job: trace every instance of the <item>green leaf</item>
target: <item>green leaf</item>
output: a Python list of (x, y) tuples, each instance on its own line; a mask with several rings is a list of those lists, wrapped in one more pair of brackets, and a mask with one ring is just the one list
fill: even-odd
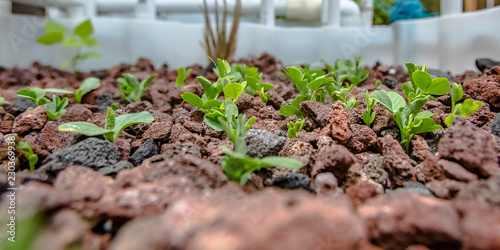
[(414, 71), (412, 75), (412, 80), (415, 82), (416, 86), (426, 92), (426, 90), (430, 88), (432, 84), (432, 79), (430, 75), (426, 72), (422, 71)]
[(229, 101), (223, 101), (224, 109), (225, 114), (228, 118), (229, 119), (233, 117), (237, 117), (238, 115), (238, 109), (236, 105), (233, 102)]
[(451, 95), (451, 100), (453, 104), (459, 101), (463, 98), (463, 87), (460, 85), (456, 83), (453, 83), (453, 84), (450, 95)]
[(245, 131), (249, 130), (253, 124), (256, 120), (256, 117), (253, 117), (249, 119), (248, 120), (245, 125)]
[(411, 97), (410, 99), (409, 94), (414, 92), (416, 90), (414, 90), (411, 82), (407, 82), (402, 85), (402, 89), (404, 92), (406, 97), (410, 100), (411, 100)]
[(330, 80), (328, 79), (326, 79), (326, 75), (324, 75), (319, 77), (307, 84), (307, 88), (313, 91), (316, 91), (323, 86)]
[(219, 77), (223, 78), (231, 72), (231, 67), (227, 61), (223, 59), (218, 58), (217, 61), (218, 68), (217, 66), (217, 68), (219, 73)]
[(393, 115), (401, 109), (401, 108), (406, 107), (406, 102), (402, 96), (395, 92), (388, 92), (384, 90), (377, 90), (372, 93), (372, 97), (375, 99), (387, 108)]
[(91, 91), (96, 89), (100, 87), (100, 80), (97, 78), (93, 77), (89, 77), (84, 80), (77, 91), (73, 94), (73, 98), (74, 98), (76, 103), (81, 103), (81, 100), (83, 96)]
[(465, 117), (470, 116), (468, 115), (472, 114), (477, 111), (478, 108), (482, 106), (483, 103), (480, 101), (476, 101), (474, 102), (470, 99), (466, 99), (462, 104), (459, 110), (460, 110), (460, 115), (464, 116)]
[(112, 132), (112, 130), (106, 129), (101, 128), (96, 125), (92, 123), (84, 122), (69, 122), (71, 123), (66, 123), (59, 126), (58, 129), (61, 131), (65, 131), (74, 132), (88, 136), (94, 136)]
[(262, 88), (263, 88), (264, 91), (267, 91), (275, 88), (274, 85), (263, 83), (259, 84), (259, 87)]
[(46, 33), (59, 33), (63, 34), (66, 33), (66, 27), (62, 24), (56, 21), (48, 19), (46, 19), (44, 23), (44, 28)]
[(107, 107), (106, 119), (105, 124), (105, 129), (108, 129), (113, 130), (113, 129), (115, 126), (116, 117), (114, 113), (114, 111), (112, 107)]
[(436, 78), (432, 80), (432, 82), (431, 86), (427, 89), (426, 88), (425, 92), (433, 95), (443, 95), (449, 92), (450, 88), (450, 84), (447, 78)]
[(147, 88), (152, 82), (153, 79), (156, 78), (157, 74), (154, 74), (148, 77), (148, 78), (144, 80), (140, 83), (141, 96), (141, 98), (144, 92)]
[(84, 37), (86, 38), (82, 38), (82, 43), (87, 47), (96, 47), (101, 45), (99, 41), (96, 38), (92, 37)]
[(217, 119), (217, 117), (219, 117), (220, 116), (214, 113), (207, 113), (204, 117), (204, 119), (205, 123), (215, 130), (217, 131), (221, 131), (225, 130), (223, 128)]
[(442, 126), (438, 125), (436, 125), (434, 119), (430, 118), (421, 118), (421, 120), (420, 122), (416, 121), (418, 122), (418, 126), (414, 126), (411, 131), (413, 135), (414, 134), (418, 134), (426, 132), (432, 132), (438, 130), (442, 128)]
[(82, 42), (76, 37), (74, 36), (66, 36), (62, 42), (62, 46), (65, 47), (80, 47), (82, 46)]
[(68, 90), (53, 88), (45, 88), (47, 89), (42, 89), (46, 92), (54, 93), (67, 94), (73, 94), (74, 92)]
[(453, 125), (454, 121), (455, 115), (450, 115), (445, 119), (444, 123), (448, 126), (449, 126)]
[(18, 90), (17, 93), (18, 96), (23, 97), (32, 101), (36, 102), (37, 98), (37, 93), (31, 89), (20, 89), (22, 90)]
[(88, 37), (93, 31), (92, 25), (90, 19), (88, 19), (84, 21), (77, 26), (74, 31), (74, 34), (80, 36), (82, 39)]
[(222, 103), (221, 101), (215, 100), (208, 100), (203, 104), (203, 108), (208, 109), (210, 109), (214, 107), (220, 106)]
[(410, 103), (410, 107), (409, 107), (412, 114), (416, 114), (420, 112), (420, 111), (427, 101), (428, 100), (427, 97), (422, 97), (415, 99)]
[(295, 159), (283, 157), (271, 156), (270, 156), (260, 159), (260, 161), (271, 166), (280, 166), (288, 168), (294, 170), (298, 170), (302, 167), (302, 163), (299, 161)]
[(297, 86), (300, 84), (303, 79), (303, 75), (302, 70), (299, 70), (300, 67), (298, 66), (294, 66), (290, 67), (287, 67), (286, 70), (285, 70), (288, 76), (295, 84)]
[(243, 90), (243, 87), (238, 83), (231, 83), (224, 87), (224, 94), (226, 98), (231, 98), (235, 100), (236, 101), (241, 94)]
[(63, 34), (58, 32), (50, 32), (52, 33), (48, 33), (41, 37), (36, 40), (38, 43), (48, 45), (49, 45), (64, 41), (63, 40)]
[(121, 131), (126, 128), (133, 125), (141, 123), (146, 123), (153, 122), (154, 118), (150, 113), (146, 111), (142, 111), (142, 112), (131, 114), (122, 115), (115, 118), (115, 126), (113, 130), (114, 134), (114, 138), (113, 142), (117, 138), (120, 132)]
[(208, 100), (216, 99), (218, 97), (217, 94), (217, 90), (210, 81), (206, 78), (202, 76), (197, 77), (197, 78), (201, 85), (204, 90), (206, 96)]
[(284, 105), (280, 108), (279, 113), (280, 114), (286, 116), (291, 116), (300, 114), (300, 110), (298, 110), (294, 107), (290, 105)]

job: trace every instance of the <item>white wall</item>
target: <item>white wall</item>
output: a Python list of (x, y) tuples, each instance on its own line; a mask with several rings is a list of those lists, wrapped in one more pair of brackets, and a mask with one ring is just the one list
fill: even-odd
[[(258, 55), (266, 50), (287, 64), (310, 63), (324, 59), (329, 62), (342, 57), (351, 58), (355, 55), (362, 55), (370, 65), (378, 59), (387, 64), (402, 64), (409, 61), (459, 73), (469, 69), (474, 69), (474, 59), (478, 57), (489, 57), (500, 60), (500, 7), (477, 12), (416, 20), (401, 21), (389, 26), (328, 28), (330, 27), (268, 27), (252, 23), (241, 23), (236, 54), (236, 58), (245, 57), (251, 54)], [(176, 22), (98, 17), (93, 20), (96, 31), (96, 36), (103, 45), (97, 49), (104, 56), (100, 59), (91, 59), (81, 65), (82, 70), (105, 68), (124, 62), (133, 63), (140, 57), (150, 58), (157, 67), (165, 62), (174, 67), (184, 66), (196, 63), (206, 64), (208, 60), (200, 45), (203, 24), (185, 24)], [(58, 45), (46, 46), (35, 43), (36, 38), (44, 34), (42, 20), (36, 17), (17, 15), (0, 15), (0, 55), (0, 65), (11, 67), (16, 66), (27, 67), (35, 60), (55, 66), (71, 56), (70, 51), (65, 51)], [(60, 20), (70, 27), (77, 23), (73, 20)]]

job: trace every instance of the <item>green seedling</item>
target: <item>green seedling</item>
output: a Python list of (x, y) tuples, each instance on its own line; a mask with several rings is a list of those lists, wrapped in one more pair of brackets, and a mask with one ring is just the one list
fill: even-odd
[(25, 151), (24, 154), (24, 155), (28, 161), (29, 162), (30, 172), (32, 172), (35, 170), (35, 166), (38, 161), (38, 156), (34, 153), (32, 148), (31, 148), (30, 144), (29, 144), (25, 142), (21, 141), (17, 143), (16, 148), (16, 149)]
[(73, 97), (76, 103), (81, 103), (83, 96), (92, 91), (100, 87), (100, 80), (97, 78), (93, 77), (89, 77), (84, 80), (77, 91), (72, 94)]
[(98, 126), (92, 123), (86, 122), (73, 122), (62, 124), (57, 128), (61, 131), (67, 131), (74, 132), (88, 136), (104, 135), (108, 141), (113, 142), (117, 139), (120, 132), (126, 128), (135, 124), (144, 123), (148, 123), (154, 121), (154, 118), (149, 112), (145, 111), (139, 113), (122, 115), (117, 117), (115, 115), (112, 108), (108, 106), (106, 117), (105, 128), (98, 127)]
[(432, 132), (442, 128), (440, 125), (436, 125), (434, 119), (430, 118), (435, 114), (429, 111), (420, 111), (428, 100), (435, 99), (432, 95), (445, 95), (450, 89), (450, 84), (446, 78), (438, 78), (432, 79), (430, 75), (426, 72), (426, 65), (421, 69), (416, 65), (412, 63), (406, 63), (411, 81), (404, 84), (402, 88), (409, 102), (408, 106), (403, 97), (397, 93), (378, 90), (372, 93), (373, 97), (390, 111), (399, 127), (401, 136), (401, 144), (409, 154), (409, 146), (414, 135), (426, 132)]
[(76, 48), (77, 51), (74, 57), (69, 61), (64, 61), (61, 65), (62, 68), (71, 67), (72, 71), (76, 72), (77, 65), (81, 61), (92, 58), (98, 58), (102, 56), (99, 52), (93, 51), (82, 52), (82, 47), (95, 47), (100, 46), (100, 42), (96, 38), (92, 36), (93, 28), (90, 19), (88, 19), (74, 27), (73, 34), (67, 33), (66, 27), (62, 24), (53, 20), (46, 20), (44, 26), (46, 34), (36, 40), (39, 44), (50, 45), (58, 43), (61, 43), (63, 48)]
[(119, 96), (130, 103), (137, 102), (141, 101), (142, 96), (143, 96), (145, 91), (152, 81), (157, 75), (155, 73), (146, 79), (139, 83), (135, 76), (124, 72), (123, 77), (118, 78), (117, 81), (120, 85), (122, 93)]
[(366, 90), (365, 95), (365, 100), (367, 107), (367, 109), (363, 111), (363, 120), (368, 127), (370, 127), (372, 122), (374, 121), (376, 114), (376, 113), (373, 109), (377, 102), (376, 98), (375, 100)]
[(0, 94), (0, 106), (2, 106), (2, 105), (5, 101), (5, 97), (4, 99)]
[(249, 129), (249, 121), (245, 122), (245, 115), (243, 114), (232, 118), (233, 123), (229, 123), (220, 118), (219, 117), (219, 122), (229, 138), (234, 143), (234, 151), (222, 146), (221, 147), (223, 151), (226, 155), (221, 165), (229, 180), (237, 182), (243, 185), (251, 178), (252, 173), (263, 168), (281, 166), (289, 168), (293, 170), (298, 170), (302, 167), (302, 163), (298, 160), (282, 157), (271, 156), (262, 158), (254, 158), (247, 156), (247, 146), (244, 137), (245, 131)]
[[(207, 79), (201, 76), (197, 78), (204, 90), (204, 94), (200, 97), (192, 93), (188, 92), (182, 94), (181, 98), (185, 101), (193, 106), (201, 109), (205, 113), (204, 120), (209, 126), (218, 131), (222, 131), (223, 129), (219, 123), (218, 117), (222, 117), (226, 121), (230, 115), (234, 114), (234, 111), (231, 107), (229, 111), (225, 104), (230, 102), (230, 103), (234, 104), (247, 86), (246, 80), (241, 83), (237, 82), (232, 82), (235, 76), (231, 72), (231, 67), (227, 61), (219, 59), (218, 58), (217, 63), (216, 71), (219, 77), (217, 81), (213, 84)], [(223, 101), (218, 100), (219, 96), (223, 92), (226, 99)]]
[(444, 123), (448, 126), (453, 125), (455, 116), (459, 115), (465, 117), (467, 117), (477, 111), (478, 108), (482, 106), (483, 103), (480, 101), (473, 101), (469, 99), (464, 100), (461, 104), (457, 104), (458, 101), (462, 100), (463, 96), (463, 87), (457, 83), (453, 83), (450, 95), (451, 95), (452, 114), (446, 118)]
[(289, 121), (287, 125), (288, 130), (288, 134), (289, 138), (295, 138), (297, 135), (303, 128), (305, 124), (305, 119), (299, 119), (294, 123), (293, 121)]
[(66, 90), (51, 88), (43, 89), (36, 87), (28, 87), (24, 89), (22, 89), (17, 91), (17, 95), (28, 99), (34, 102), (37, 106), (44, 105), (51, 102), (50, 99), (49, 99), (45, 97), (47, 92), (65, 94), (73, 94), (73, 92)]
[(365, 60), (360, 57), (355, 57), (354, 61), (347, 59), (337, 59), (333, 68), (331, 66), (324, 62), (323, 63), (329, 73), (335, 80), (337, 82), (342, 86), (344, 81), (349, 92), (353, 87), (357, 86), (362, 82), (367, 79), (369, 75), (369, 71), (363, 69), (361, 66), (365, 64)]
[(187, 69), (187, 71), (184, 67), (180, 67), (178, 70), (178, 72), (177, 76), (175, 80), (175, 83), (179, 90), (181, 87), (185, 85), (185, 80), (190, 74), (192, 70), (193, 69)]
[(69, 102), (67, 97), (65, 97), (61, 100), (62, 99), (58, 96), (54, 95), (53, 96), (52, 102), (45, 104), (46, 113), (50, 121), (51, 120), (57, 120), (60, 115), (62, 115), (67, 112), (66, 111), (65, 107), (67, 106)]
[(267, 103), (269, 100), (269, 94), (264, 92), (275, 88), (273, 85), (265, 83), (261, 83), (262, 73), (260, 73), (256, 67), (250, 67), (242, 63), (238, 64), (234, 64), (230, 67), (232, 68), (231, 73), (234, 77), (234, 81), (242, 83), (244, 80), (247, 84), (244, 92), (253, 96), (258, 91), (259, 96), (264, 103)]

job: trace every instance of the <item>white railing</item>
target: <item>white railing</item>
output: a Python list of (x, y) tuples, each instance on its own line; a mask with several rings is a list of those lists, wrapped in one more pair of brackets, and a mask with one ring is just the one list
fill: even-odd
[[(435, 68), (460, 73), (468, 69), (474, 69), (474, 59), (480, 57), (500, 58), (500, 34), (498, 26), (500, 22), (500, 7), (474, 12), (462, 13), (461, 0), (441, 0), (442, 16), (422, 19), (399, 21), (391, 25), (367, 27), (345, 25), (350, 22), (346, 17), (347, 9), (342, 9), (340, 23), (337, 16), (324, 14), (333, 11), (335, 4), (352, 1), (348, 0), (327, 0), (330, 7), (320, 10), (323, 25), (308, 26), (283, 26), (280, 19), (272, 18), (288, 10), (279, 4), (283, 0), (263, 1), (261, 5), (250, 5), (260, 0), (241, 0), (248, 5), (243, 5), (247, 19), (240, 26), (235, 57), (240, 58), (267, 52), (273, 54), (285, 64), (312, 63), (324, 59), (332, 64), (337, 58), (351, 58), (357, 55), (364, 57), (369, 65), (378, 60), (391, 65), (403, 64), (409, 61)], [(103, 45), (97, 49), (103, 54), (101, 59), (90, 59), (81, 65), (80, 70), (107, 68), (122, 62), (133, 63), (140, 57), (150, 58), (155, 65), (159, 66), (166, 62), (173, 68), (197, 63), (205, 64), (209, 61), (199, 43), (202, 41), (203, 21), (200, 7), (188, 9), (199, 14), (180, 14), (171, 11), (184, 10), (186, 6), (173, 5), (174, 1), (160, 0), (140, 2), (144, 7), (154, 1), (157, 15), (152, 18), (139, 18), (138, 12), (147, 13), (150, 9), (137, 9), (138, 0), (120, 0), (122, 4), (126, 1), (131, 3), (122, 5), (120, 9), (114, 8), (118, 0), (77, 1), (73, 0), (74, 5), (57, 5), (61, 0), (36, 0), (28, 2), (54, 3), (47, 9), (62, 9), (56, 13), (79, 15), (79, 18), (55, 18), (69, 27), (73, 27), (87, 15), (92, 16), (96, 36)], [(49, 46), (39, 45), (34, 40), (43, 34), (43, 20), (37, 17), (21, 15), (13, 15), (4, 9), (0, 14), (0, 65), (10, 67), (16, 66), (27, 67), (35, 60), (55, 66), (73, 55), (71, 50), (63, 50), (59, 45)], [(132, 18), (117, 18), (109, 16), (112, 9), (116, 12), (125, 13)], [(166, 21), (160, 20), (162, 15), (167, 15)], [(0, 9), (2, 4), (10, 1), (0, 0)], [(171, 4), (162, 5), (162, 1)], [(189, 20), (181, 23), (177, 20)], [(77, 4), (84, 2), (84, 7)], [(359, 11), (356, 18), (359, 22)]]

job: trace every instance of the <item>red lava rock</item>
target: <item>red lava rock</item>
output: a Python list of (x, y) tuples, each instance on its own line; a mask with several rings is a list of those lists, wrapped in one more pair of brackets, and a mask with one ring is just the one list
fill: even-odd
[(67, 132), (59, 131), (58, 126), (62, 123), (54, 121), (48, 121), (45, 125), (38, 137), (37, 143), (44, 149), (48, 150), (50, 152), (54, 152), (62, 149), (68, 146), (71, 142), (75, 134), (75, 133), (71, 132)]
[(372, 127), (375, 133), (379, 134), (381, 132), (386, 129), (391, 128), (397, 125), (392, 117), (391, 113), (384, 107), (380, 104), (376, 104), (373, 109), (376, 113), (376, 116), (374, 121), (372, 125)]
[(142, 138), (142, 139), (147, 140), (147, 139), (162, 140), (166, 139), (169, 137), (173, 124), (170, 120), (165, 122), (155, 122), (151, 124), (147, 130), (143, 133)]
[[(90, 92), (84, 96), (83, 95), (82, 102), (83, 103), (91, 104), (95, 105), (97, 97), (105, 93), (108, 93), (114, 96), (118, 96), (121, 92), (119, 89), (117, 81), (116, 83), (116, 78), (112, 77), (108, 77), (102, 80), (101, 79), (101, 84), (99, 88)], [(120, 74), (118, 77), (122, 76)]]
[(458, 75), (454, 78), (454, 82), (461, 84), (462, 84), (467, 81), (469, 81), (473, 79), (479, 78), (480, 76), (476, 71), (472, 71), (468, 70), (469, 71), (465, 71), (464, 74), (460, 75)]
[(378, 188), (381, 187), (377, 185), (373, 182), (362, 182), (357, 184), (356, 184), (347, 188), (346, 189), (346, 195), (351, 199), (352, 203), (355, 208), (363, 204), (369, 199), (377, 196), (383, 194), (383, 189)]
[(351, 124), (349, 129), (353, 132), (351, 137), (345, 145), (355, 153), (366, 151), (376, 146), (378, 142), (378, 139), (376, 134), (373, 130), (366, 126), (357, 124)]
[(474, 181), (478, 179), (477, 175), (475, 175), (468, 171), (460, 165), (454, 162), (442, 159), (438, 161), (438, 163), (442, 168), (446, 177), (459, 181), (466, 182), (470, 182)]
[(127, 105), (123, 110), (128, 114), (132, 114), (150, 110), (153, 107), (151, 103), (147, 101), (142, 101), (138, 102), (134, 102)]
[(0, 121), (0, 133), (2, 133), (6, 134), (11, 132), (13, 124), (13, 121)]
[(86, 233), (92, 229), (90, 223), (82, 218), (77, 212), (69, 209), (64, 209), (49, 217), (47, 224), (42, 227), (41, 231), (37, 233), (37, 237), (33, 238), (33, 244), (39, 249), (65, 249), (70, 248), (72, 244), (81, 240)]
[(66, 191), (70, 196), (72, 201), (71, 203), (71, 207), (82, 212), (87, 217), (95, 217), (95, 207), (89, 204), (94, 204), (101, 199), (110, 187), (113, 181), (112, 178), (104, 176), (90, 168), (82, 166), (69, 166), (59, 173), (54, 183), (54, 188), (60, 190)]
[(333, 138), (342, 144), (346, 143), (351, 138), (352, 133), (349, 127), (347, 116), (346, 112), (345, 112), (341, 101), (336, 101), (332, 106), (331, 111), (329, 115), (329, 126), (331, 126), (331, 134)]
[(321, 127), (327, 126), (329, 119), (329, 115), (331, 111), (331, 106), (330, 104), (326, 104), (314, 101), (304, 101), (299, 104), (301, 105), (300, 106), (301, 110), (312, 117), (316, 118), (315, 119), (319, 124)]
[(131, 143), (131, 139), (117, 138), (113, 144), (117, 147), (120, 153), (120, 160), (128, 160), (130, 156), (132, 146)]
[(46, 113), (45, 106), (39, 106), (31, 110), (25, 112), (16, 117), (12, 129), (12, 133), (23, 134), (31, 130), (39, 130), (43, 128), (48, 119)]
[(426, 141), (423, 137), (419, 135), (415, 135), (412, 140), (411, 143), (412, 153), (411, 151), (411, 156), (416, 158), (422, 161), (429, 158), (435, 158), (437, 157), (432, 154), (431, 150)]
[(383, 148), (384, 166), (389, 175), (391, 182), (388, 186), (391, 187), (398, 186), (402, 186), (405, 181), (415, 181), (414, 170), (409, 157), (400, 145), (398, 141), (394, 140), (391, 135), (387, 135), (380, 139), (380, 142)]
[(461, 227), (463, 234), (463, 249), (500, 249), (500, 211), (497, 209), (486, 208), (471, 202), (463, 202), (454, 202), (455, 206), (461, 215)]
[(376, 183), (380, 184), (381, 189), (387, 186), (388, 180), (388, 174), (384, 168), (384, 158), (380, 154), (366, 153), (356, 154), (357, 162), (360, 164), (354, 164), (349, 170), (346, 176), (346, 180), (345, 185), (347, 187), (363, 182), (372, 181)]
[(300, 191), (290, 192), (268, 188), (260, 192), (249, 194), (245, 200), (225, 194), (208, 196), (207, 199), (187, 198), (177, 202), (168, 208), (164, 214), (151, 218), (136, 220), (126, 225), (118, 234), (110, 249), (166, 248), (187, 249), (360, 249), (366, 235), (363, 223), (353, 211), (348, 201), (344, 199), (338, 199), (334, 201), (327, 199), (319, 199)]
[(280, 153), (281, 156), (293, 158), (298, 160), (302, 162), (302, 166), (305, 167), (309, 165), (311, 158), (312, 155), (315, 151), (313, 147), (310, 143), (299, 141), (295, 139), (287, 139), (287, 140)]
[(443, 199), (451, 199), (456, 197), (456, 196), (465, 185), (464, 183), (453, 180), (447, 179), (443, 179), (445, 180), (436, 180), (426, 183), (426, 187), (437, 197)]
[(322, 172), (329, 172), (333, 173), (340, 183), (344, 183), (344, 178), (349, 168), (354, 164), (356, 160), (354, 156), (348, 149), (341, 145), (334, 145), (332, 146), (326, 146), (319, 149), (317, 153), (311, 168), (311, 176), (313, 177)]
[(285, 101), (283, 97), (280, 95), (273, 89), (266, 92), (269, 96), (270, 97), (268, 103), (269, 104), (273, 106), (274, 108), (278, 109), (283, 105)]
[(473, 99), (478, 100), (485, 102), (489, 104), (493, 112), (500, 112), (500, 66), (496, 66), (488, 70), (486, 70), (483, 75), (478, 78), (467, 81), (463, 83), (464, 92), (470, 95)]
[(317, 194), (322, 195), (324, 195), (335, 192), (338, 188), (338, 182), (334, 175), (331, 173), (321, 173), (317, 175), (316, 176), (314, 182), (315, 186), (315, 190)]
[(63, 123), (81, 121), (88, 121), (92, 119), (93, 115), (92, 111), (80, 104), (73, 104), (67, 108), (67, 112), (59, 117), (57, 121), (62, 124)]
[(457, 197), (458, 199), (471, 200), (475, 200), (479, 204), (485, 206), (500, 207), (500, 174), (496, 174), (498, 175), (493, 176), (486, 180), (481, 179), (471, 182), (462, 189), (461, 190)]
[(456, 162), (463, 166), (468, 170), (483, 177), (488, 177), (500, 171), (497, 152), (494, 138), (483, 130), (471, 124), (461, 117), (456, 117), (455, 120), (454, 125), (448, 128), (439, 142), (439, 154), (441, 158)]
[(371, 242), (385, 249), (404, 249), (409, 246), (419, 244), (424, 245), (432, 249), (460, 249), (463, 235), (460, 229), (459, 219), (459, 215), (451, 203), (433, 198), (425, 197), (409, 192), (401, 191), (395, 191), (388, 195), (380, 196), (374, 199), (369, 200), (358, 208), (358, 212), (366, 221)]
[(413, 168), (418, 181), (425, 183), (434, 180), (441, 180), (446, 178), (444, 172), (442, 168), (438, 163), (437, 161), (437, 157), (433, 157), (435, 158), (428, 158)]
[[(59, 190), (54, 188), (50, 185), (34, 181), (25, 184), (19, 187), (16, 194), (18, 199), (16, 204), (20, 210), (19, 212), (35, 208), (44, 211), (51, 211), (66, 206), (71, 203), (71, 198), (67, 191), (63, 190)], [(9, 205), (7, 199), (3, 199), (0, 204), (1, 208), (7, 211)]]

